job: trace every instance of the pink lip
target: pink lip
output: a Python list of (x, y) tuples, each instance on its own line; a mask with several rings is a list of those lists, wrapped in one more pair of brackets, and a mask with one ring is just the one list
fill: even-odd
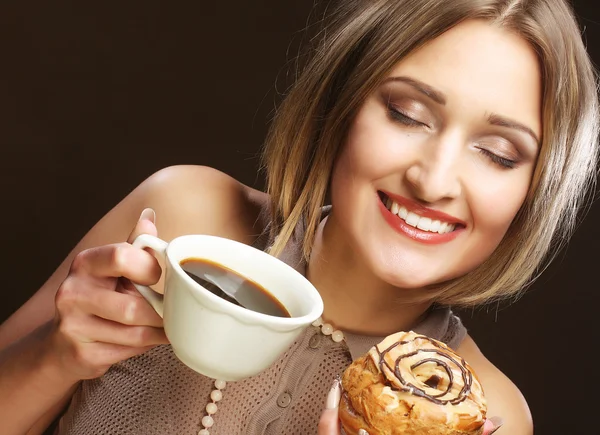
[(444, 213), (426, 208), (406, 198), (401, 197), (383, 192), (399, 204), (403, 205), (408, 209), (419, 214), (421, 216), (454, 224), (459, 225), (454, 231), (448, 233), (442, 234), (421, 230), (415, 227), (409, 225), (402, 219), (387, 209), (377, 195), (377, 201), (379, 208), (386, 222), (396, 231), (416, 241), (426, 244), (441, 244), (449, 242), (453, 240), (464, 230), (465, 226), (463, 222)]

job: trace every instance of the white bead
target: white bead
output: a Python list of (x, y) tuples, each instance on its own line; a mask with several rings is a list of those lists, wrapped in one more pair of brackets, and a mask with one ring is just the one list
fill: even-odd
[(344, 340), (344, 335), (342, 331), (337, 330), (332, 333), (332, 340), (337, 343), (338, 343)]
[(321, 318), (320, 317), (311, 324), (316, 327), (320, 327), (323, 323)]
[(223, 396), (222, 392), (219, 390), (213, 390), (210, 396), (212, 401), (217, 402), (219, 402), (221, 399), (222, 401)]
[(220, 380), (216, 380), (215, 382), (215, 386), (218, 390), (222, 390), (226, 388), (226, 381)]
[(210, 416), (206, 416), (202, 418), (202, 424), (205, 428), (209, 428), (213, 426), (214, 425), (214, 421), (212, 417)]
[(332, 325), (328, 324), (323, 324), (321, 328), (322, 333), (325, 335), (330, 335), (332, 334), (334, 330)]
[(206, 407), (206, 412), (210, 415), (212, 415), (216, 413), (218, 409), (216, 404), (214, 403), (208, 403)]
[(207, 429), (203, 429), (198, 432), (198, 435), (210, 435), (208, 430)]

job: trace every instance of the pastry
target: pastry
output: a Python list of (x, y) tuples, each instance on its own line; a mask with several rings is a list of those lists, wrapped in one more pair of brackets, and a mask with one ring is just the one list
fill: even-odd
[(477, 435), (482, 433), (486, 415), (486, 403), (480, 382), (467, 362), (442, 342), (411, 331), (397, 333), (387, 337), (363, 356), (352, 363), (345, 371), (342, 378), (342, 395), (339, 411), (340, 420), (347, 435), (357, 435), (360, 428), (373, 435)]

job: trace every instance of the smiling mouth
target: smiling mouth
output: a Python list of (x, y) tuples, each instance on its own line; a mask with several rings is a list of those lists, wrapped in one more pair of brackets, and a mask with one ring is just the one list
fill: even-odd
[(450, 233), (465, 226), (461, 224), (445, 221), (422, 216), (404, 206), (399, 204), (382, 191), (378, 191), (378, 195), (380, 200), (386, 208), (391, 213), (396, 216), (410, 226), (429, 233), (445, 234)]

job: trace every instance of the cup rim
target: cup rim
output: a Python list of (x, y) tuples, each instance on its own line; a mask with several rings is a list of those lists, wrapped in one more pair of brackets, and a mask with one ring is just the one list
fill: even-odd
[[(189, 234), (174, 238), (167, 246), (165, 257), (173, 269), (194, 289), (193, 293), (202, 292), (203, 296), (223, 310), (229, 310), (236, 315), (242, 316), (248, 321), (255, 323), (267, 321), (273, 326), (282, 326), (286, 327), (307, 325), (313, 322), (321, 316), (324, 308), (323, 301), (317, 289), (305, 276), (286, 263), (262, 250), (238, 241), (219, 236), (199, 234)], [(212, 293), (190, 277), (182, 268), (179, 261), (174, 261), (171, 252), (185, 239), (189, 240), (193, 238), (208, 240), (215, 242), (228, 244), (235, 248), (252, 251), (258, 256), (283, 268), (296, 278), (314, 302), (313, 306), (308, 313), (302, 316), (284, 317), (275, 316), (254, 311), (234, 304)], [(211, 260), (208, 256), (201, 255), (193, 258), (204, 258)]]

